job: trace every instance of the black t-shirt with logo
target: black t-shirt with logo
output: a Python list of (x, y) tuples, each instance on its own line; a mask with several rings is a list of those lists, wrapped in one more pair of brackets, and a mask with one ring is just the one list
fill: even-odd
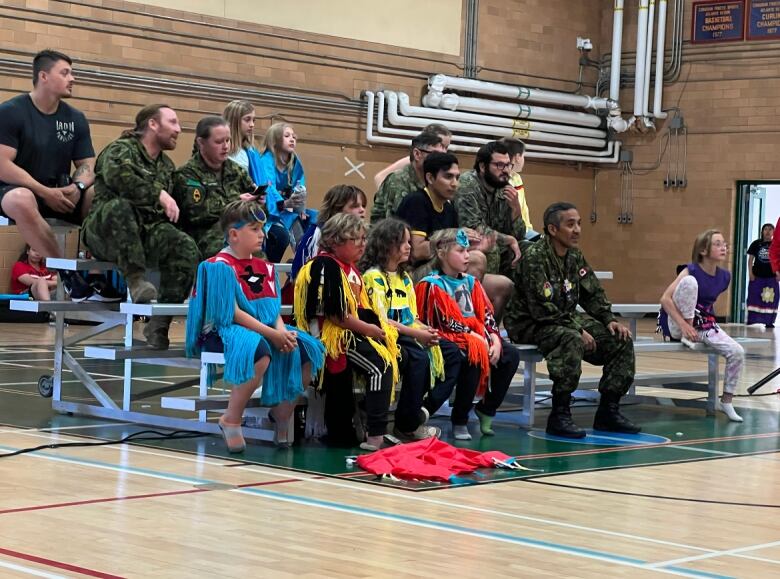
[(451, 201), (446, 201), (441, 212), (435, 210), (431, 199), (425, 190), (421, 189), (406, 196), (397, 209), (396, 216), (407, 223), (413, 233), (422, 234), (427, 239), (436, 231), (443, 229), (458, 227), (458, 215)]
[(84, 114), (61, 100), (54, 114), (44, 114), (35, 107), (29, 94), (23, 94), (0, 104), (0, 145), (5, 145), (17, 151), (14, 163), (26, 171), (37, 181), (45, 186), (52, 187), (57, 185), (65, 175), (71, 175), (71, 162), (95, 156), (88, 123)]
[(746, 253), (755, 257), (751, 273), (756, 277), (761, 278), (769, 278), (774, 277), (769, 256), (769, 247), (771, 243), (760, 239), (752, 242)]

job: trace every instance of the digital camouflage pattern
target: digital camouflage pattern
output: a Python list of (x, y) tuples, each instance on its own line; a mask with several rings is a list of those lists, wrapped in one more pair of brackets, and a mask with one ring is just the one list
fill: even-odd
[[(458, 214), (459, 226), (473, 229), (483, 234), (489, 234), (494, 231), (512, 237), (520, 241), (525, 237), (526, 227), (522, 217), (513, 220), (511, 208), (504, 197), (503, 189), (493, 189), (473, 170), (464, 172), (461, 176), (456, 194), (453, 201)], [(487, 273), (506, 275), (511, 278), (513, 269), (510, 264), (514, 258), (513, 252), (499, 241), (494, 249), (487, 253), (488, 261)]]
[[(511, 340), (516, 343), (536, 344), (546, 359), (554, 393), (571, 393), (576, 389), (580, 378), (582, 360), (605, 367), (598, 391), (611, 391), (623, 396), (634, 379), (635, 365), (633, 343), (630, 339), (623, 341), (612, 335), (606, 326), (616, 320), (602, 287), (594, 272), (578, 249), (570, 249), (563, 258), (557, 256), (550, 240), (547, 236), (525, 249), (520, 265), (514, 276), (515, 292), (506, 308), (504, 324)], [(592, 352), (585, 352), (582, 336), (583, 329), (592, 335), (598, 347)], [(586, 313), (580, 313), (576, 310), (578, 303)]]
[(219, 224), (220, 217), (225, 206), (232, 201), (238, 200), (241, 193), (250, 193), (254, 191), (255, 185), (246, 170), (233, 161), (228, 159), (223, 165), (221, 172), (217, 173), (207, 166), (199, 153), (195, 153), (191, 159), (174, 173), (172, 195), (180, 208), (179, 227), (194, 239), (200, 251), (201, 259), (207, 259), (217, 254), (225, 245), (224, 235)]
[(96, 258), (116, 263), (124, 276), (145, 272), (149, 268), (159, 268), (161, 279), (158, 302), (181, 303), (190, 292), (199, 260), (199, 253), (195, 241), (168, 220), (159, 201), (160, 190), (171, 191), (175, 165), (162, 151), (157, 159), (152, 159), (137, 138), (119, 138), (109, 145), (98, 158), (96, 165), (95, 194), (92, 207), (84, 223), (83, 236), (85, 243)]
[(402, 200), (411, 193), (424, 188), (425, 184), (418, 177), (413, 166), (411, 164), (391, 174), (384, 180), (375, 194), (369, 220), (373, 224), (395, 214)]

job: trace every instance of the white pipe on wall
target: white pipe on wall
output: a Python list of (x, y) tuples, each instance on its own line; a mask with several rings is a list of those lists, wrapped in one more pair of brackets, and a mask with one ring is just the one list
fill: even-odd
[(606, 139), (607, 135), (605, 130), (582, 127), (561, 125), (548, 123), (469, 113), (414, 106), (410, 104), (409, 96), (402, 92), (396, 92), (398, 100), (398, 109), (403, 116), (424, 117), (430, 119), (445, 119), (519, 129), (544, 131), (579, 136)]
[[(551, 153), (546, 151), (554, 148), (528, 145), (528, 149), (532, 147), (546, 150), (537, 152), (533, 150), (529, 150), (525, 155), (527, 158), (531, 158), (605, 164), (613, 164), (618, 162), (622, 143), (618, 141), (608, 143), (607, 151), (601, 151), (588, 155), (580, 155), (572, 153)], [(412, 140), (378, 136), (373, 133), (374, 122), (373, 118), (375, 107), (375, 94), (371, 91), (365, 91), (367, 102), (366, 138), (368, 143), (390, 144), (408, 147)], [(460, 152), (476, 153), (478, 147), (451, 145), (449, 150)], [(611, 156), (602, 156), (610, 153), (611, 148)], [(560, 151), (567, 151), (565, 148)]]
[[(376, 96), (377, 106), (377, 132), (398, 135), (413, 137), (419, 134), (419, 130), (401, 129), (390, 127), (385, 127), (383, 123), (385, 111), (385, 98), (384, 94), (381, 90)], [(536, 144), (532, 142), (526, 142), (526, 150), (531, 151), (538, 151), (549, 152), (559, 154), (577, 154), (578, 151), (563, 147), (556, 147)], [(487, 143), (492, 139), (454, 135), (452, 140), (467, 143), (473, 143), (480, 145)], [(613, 155), (614, 142), (609, 142), (606, 149), (599, 151), (582, 152), (588, 156), (604, 157)], [(445, 115), (457, 115), (461, 113), (416, 107), (423, 111), (439, 112)], [(440, 122), (443, 117), (437, 117), (436, 119), (430, 118), (425, 119), (425, 123)], [(403, 108), (400, 106), (402, 101), (401, 96), (409, 97), (403, 93), (396, 93), (398, 96), (399, 108), (403, 113)], [(455, 150), (450, 145), (450, 149)]]
[(668, 117), (667, 113), (663, 112), (661, 106), (664, 80), (665, 50), (666, 19), (667, 9), (667, 0), (660, 0), (658, 12), (658, 26), (656, 48), (656, 56), (655, 79), (654, 93), (653, 116), (662, 119)]
[(610, 87), (609, 98), (615, 102), (619, 102), (620, 76), (621, 57), (622, 47), (622, 35), (624, 7), (624, 0), (615, 0), (613, 16), (613, 30), (610, 77)]
[(636, 52), (635, 82), (634, 91), (634, 116), (638, 118), (642, 116), (643, 110), (644, 78), (644, 69), (647, 38), (648, 8), (649, 0), (639, 0)]
[(459, 90), (523, 101), (531, 101), (579, 108), (599, 110), (612, 110), (618, 105), (605, 98), (574, 94), (495, 83), (472, 79), (437, 74), (429, 78), (429, 91), (442, 93), (447, 89)]
[(522, 119), (531, 118), (538, 120), (543, 120), (596, 128), (600, 128), (602, 124), (602, 118), (596, 115), (579, 112), (501, 102), (460, 96), (452, 93), (441, 95), (433, 95), (429, 92), (423, 99), (423, 104), (427, 107), (437, 107), (454, 111), (459, 109), (483, 113), (488, 113)]
[(646, 46), (643, 87), (642, 102), (642, 117), (650, 117), (649, 104), (650, 83), (652, 60), (652, 52), (654, 33), (655, 7), (655, 0), (649, 0), (648, 19), (647, 27)]
[[(599, 149), (605, 145), (604, 140), (598, 139), (537, 131), (474, 124), (442, 119), (440, 122), (452, 131), (484, 134), (502, 137), (512, 137), (529, 140), (567, 144)], [(422, 128), (430, 124), (430, 120), (417, 117), (402, 117), (398, 115), (398, 97), (393, 91), (385, 91), (384, 96), (387, 102), (387, 118), (394, 125), (401, 125), (414, 126)], [(497, 105), (506, 104), (497, 102)], [(383, 97), (381, 92), (379, 98)]]

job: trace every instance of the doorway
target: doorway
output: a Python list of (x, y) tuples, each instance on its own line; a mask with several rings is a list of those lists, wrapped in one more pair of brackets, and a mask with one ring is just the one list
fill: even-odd
[(733, 263), (731, 320), (737, 323), (745, 323), (747, 317), (746, 300), (749, 277), (746, 252), (751, 242), (760, 237), (760, 231), (763, 224), (768, 223), (775, 224), (780, 216), (780, 181), (737, 181), (735, 233), (733, 243)]

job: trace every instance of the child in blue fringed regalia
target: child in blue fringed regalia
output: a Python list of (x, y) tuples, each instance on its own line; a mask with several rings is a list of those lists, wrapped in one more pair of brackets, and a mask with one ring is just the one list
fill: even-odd
[(271, 417), (276, 422), (276, 441), (279, 446), (289, 446), (287, 432), (295, 401), (303, 392), (304, 385), (319, 373), (324, 361), (324, 348), (320, 342), (306, 333), (284, 325), (280, 316), (280, 297), (279, 286), (273, 264), (252, 256), (261, 249), (264, 237), (263, 228), (266, 218), (261, 206), (255, 201), (235, 201), (226, 206), (220, 222), (228, 244), (221, 252), (200, 264), (187, 318), (186, 344), (188, 357), (199, 356), (202, 351), (225, 352), (224, 380), (233, 386), (227, 409), (218, 422), (229, 452), (242, 452), (245, 447), (241, 426), (243, 412), (254, 391), (262, 384), (261, 401), (264, 406), (272, 406)]

